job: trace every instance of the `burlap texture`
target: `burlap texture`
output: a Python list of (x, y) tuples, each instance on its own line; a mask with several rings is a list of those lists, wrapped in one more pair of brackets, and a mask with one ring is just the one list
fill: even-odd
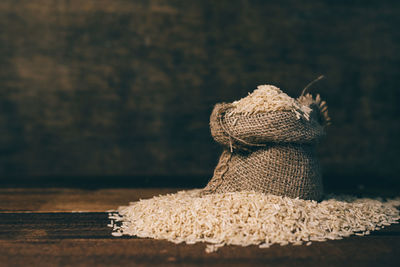
[(303, 118), (298, 119), (294, 113), (290, 111), (277, 111), (265, 113), (259, 113), (252, 115), (243, 115), (239, 114), (227, 115), (232, 107), (231, 104), (221, 103), (215, 105), (210, 118), (210, 128), (213, 138), (222, 145), (227, 146), (232, 146), (234, 148), (247, 150), (251, 147), (261, 147), (269, 143), (295, 143), (302, 144), (313, 143), (325, 133), (323, 127), (318, 121), (315, 110), (310, 115), (310, 121)]
[(228, 116), (231, 105), (222, 103), (215, 106), (210, 118), (210, 127), (213, 138), (225, 148), (221, 156), (212, 178), (208, 184), (203, 190), (203, 194), (230, 192), (248, 190), (296, 198), (319, 200), (323, 192), (319, 163), (315, 153), (316, 142), (324, 133), (323, 127), (318, 120), (317, 110), (313, 111), (309, 121), (302, 118), (298, 119), (294, 113), (287, 111), (279, 111), (246, 115), (236, 114)]

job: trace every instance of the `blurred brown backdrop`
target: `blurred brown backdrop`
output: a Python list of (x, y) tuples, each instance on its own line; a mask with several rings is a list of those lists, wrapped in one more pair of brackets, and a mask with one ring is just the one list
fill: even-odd
[(292, 96), (297, 96), (306, 84), (322, 73), (328, 78), (314, 87), (328, 102), (333, 124), (319, 148), (327, 184), (377, 182), (390, 185), (399, 185), (400, 124), (399, 119), (400, 81), (400, 1), (255, 1), (93, 0), (1, 0), (0, 5), (0, 172), (2, 182), (21, 177), (28, 179), (67, 177), (127, 177), (132, 180), (155, 176), (166, 177), (198, 177), (197, 184), (206, 183), (216, 164), (220, 149), (210, 137), (208, 125), (209, 115), (215, 102), (238, 100), (260, 84), (270, 83), (282, 88)]

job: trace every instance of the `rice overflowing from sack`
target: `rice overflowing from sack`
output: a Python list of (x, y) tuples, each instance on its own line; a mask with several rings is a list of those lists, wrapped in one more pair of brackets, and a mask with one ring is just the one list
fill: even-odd
[(232, 103), (233, 108), (230, 114), (238, 114), (249, 115), (263, 112), (280, 111), (291, 111), (295, 113), (298, 119), (302, 117), (309, 120), (310, 112), (313, 110), (308, 106), (302, 105), (297, 101), (293, 98), (292, 98), (275, 86), (271, 85), (259, 85), (255, 90), (246, 97)]
[(242, 246), (257, 245), (261, 248), (266, 248), (274, 244), (285, 245), (289, 244), (298, 245), (305, 244), (310, 245), (312, 241), (322, 241), (338, 239), (352, 235), (366, 235), (373, 231), (397, 222), (400, 218), (399, 211), (396, 207), (400, 205), (400, 198), (384, 202), (380, 200), (365, 198), (358, 199), (349, 197), (329, 198), (321, 202), (291, 198), (252, 192), (238, 192), (206, 195), (200, 196), (200, 190), (189, 190), (166, 195), (162, 195), (132, 203), (128, 206), (121, 207), (115, 212), (109, 214), (114, 236), (128, 235), (146, 238), (165, 239), (175, 243), (185, 242), (190, 245), (199, 242), (208, 242), (206, 252), (212, 252), (225, 245), (238, 245)]

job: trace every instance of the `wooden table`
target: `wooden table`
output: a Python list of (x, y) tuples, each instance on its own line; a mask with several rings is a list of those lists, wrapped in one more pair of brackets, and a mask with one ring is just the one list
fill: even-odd
[(106, 226), (109, 222), (106, 211), (139, 199), (177, 191), (177, 188), (113, 189), (39, 188), (1, 188), (0, 193), (0, 266), (147, 266), (151, 265), (162, 266), (176, 265), (187, 266), (252, 266), (256, 265), (277, 266), (400, 266), (400, 225), (394, 225), (363, 237), (355, 236), (339, 240), (323, 242), (314, 242), (309, 246), (282, 246), (275, 245), (267, 249), (260, 249), (256, 246), (243, 247), (233, 246), (223, 247), (215, 253), (205, 254), (205, 244), (188, 245), (184, 244), (177, 245), (166, 241), (128, 237), (111, 237), (111, 229)]

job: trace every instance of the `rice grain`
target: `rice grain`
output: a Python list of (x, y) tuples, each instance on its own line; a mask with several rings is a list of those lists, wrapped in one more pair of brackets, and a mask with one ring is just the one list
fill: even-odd
[(262, 112), (285, 111), (290, 111), (295, 113), (298, 119), (302, 117), (309, 120), (309, 115), (312, 110), (309, 106), (300, 104), (298, 101), (292, 98), (275, 86), (271, 85), (259, 85), (254, 91), (247, 96), (239, 100), (232, 103), (233, 108), (228, 115), (237, 114), (250, 115)]
[(261, 248), (267, 248), (275, 243), (282, 246), (290, 244), (299, 245), (305, 242), (307, 246), (313, 241), (322, 241), (338, 239), (352, 235), (366, 235), (382, 226), (397, 223), (400, 218), (399, 211), (396, 207), (400, 202), (396, 199), (384, 202), (380, 200), (366, 198), (338, 197), (331, 197), (320, 202), (284, 197), (253, 192), (238, 192), (206, 195), (200, 196), (200, 190), (181, 191), (174, 194), (162, 195), (132, 203), (128, 206), (123, 206), (109, 216), (113, 226), (113, 236), (127, 235), (141, 237), (160, 239), (165, 239), (178, 244), (183, 242), (190, 244), (201, 242), (209, 243), (205, 252), (213, 252), (225, 245), (238, 245), (242, 246), (257, 245)]

